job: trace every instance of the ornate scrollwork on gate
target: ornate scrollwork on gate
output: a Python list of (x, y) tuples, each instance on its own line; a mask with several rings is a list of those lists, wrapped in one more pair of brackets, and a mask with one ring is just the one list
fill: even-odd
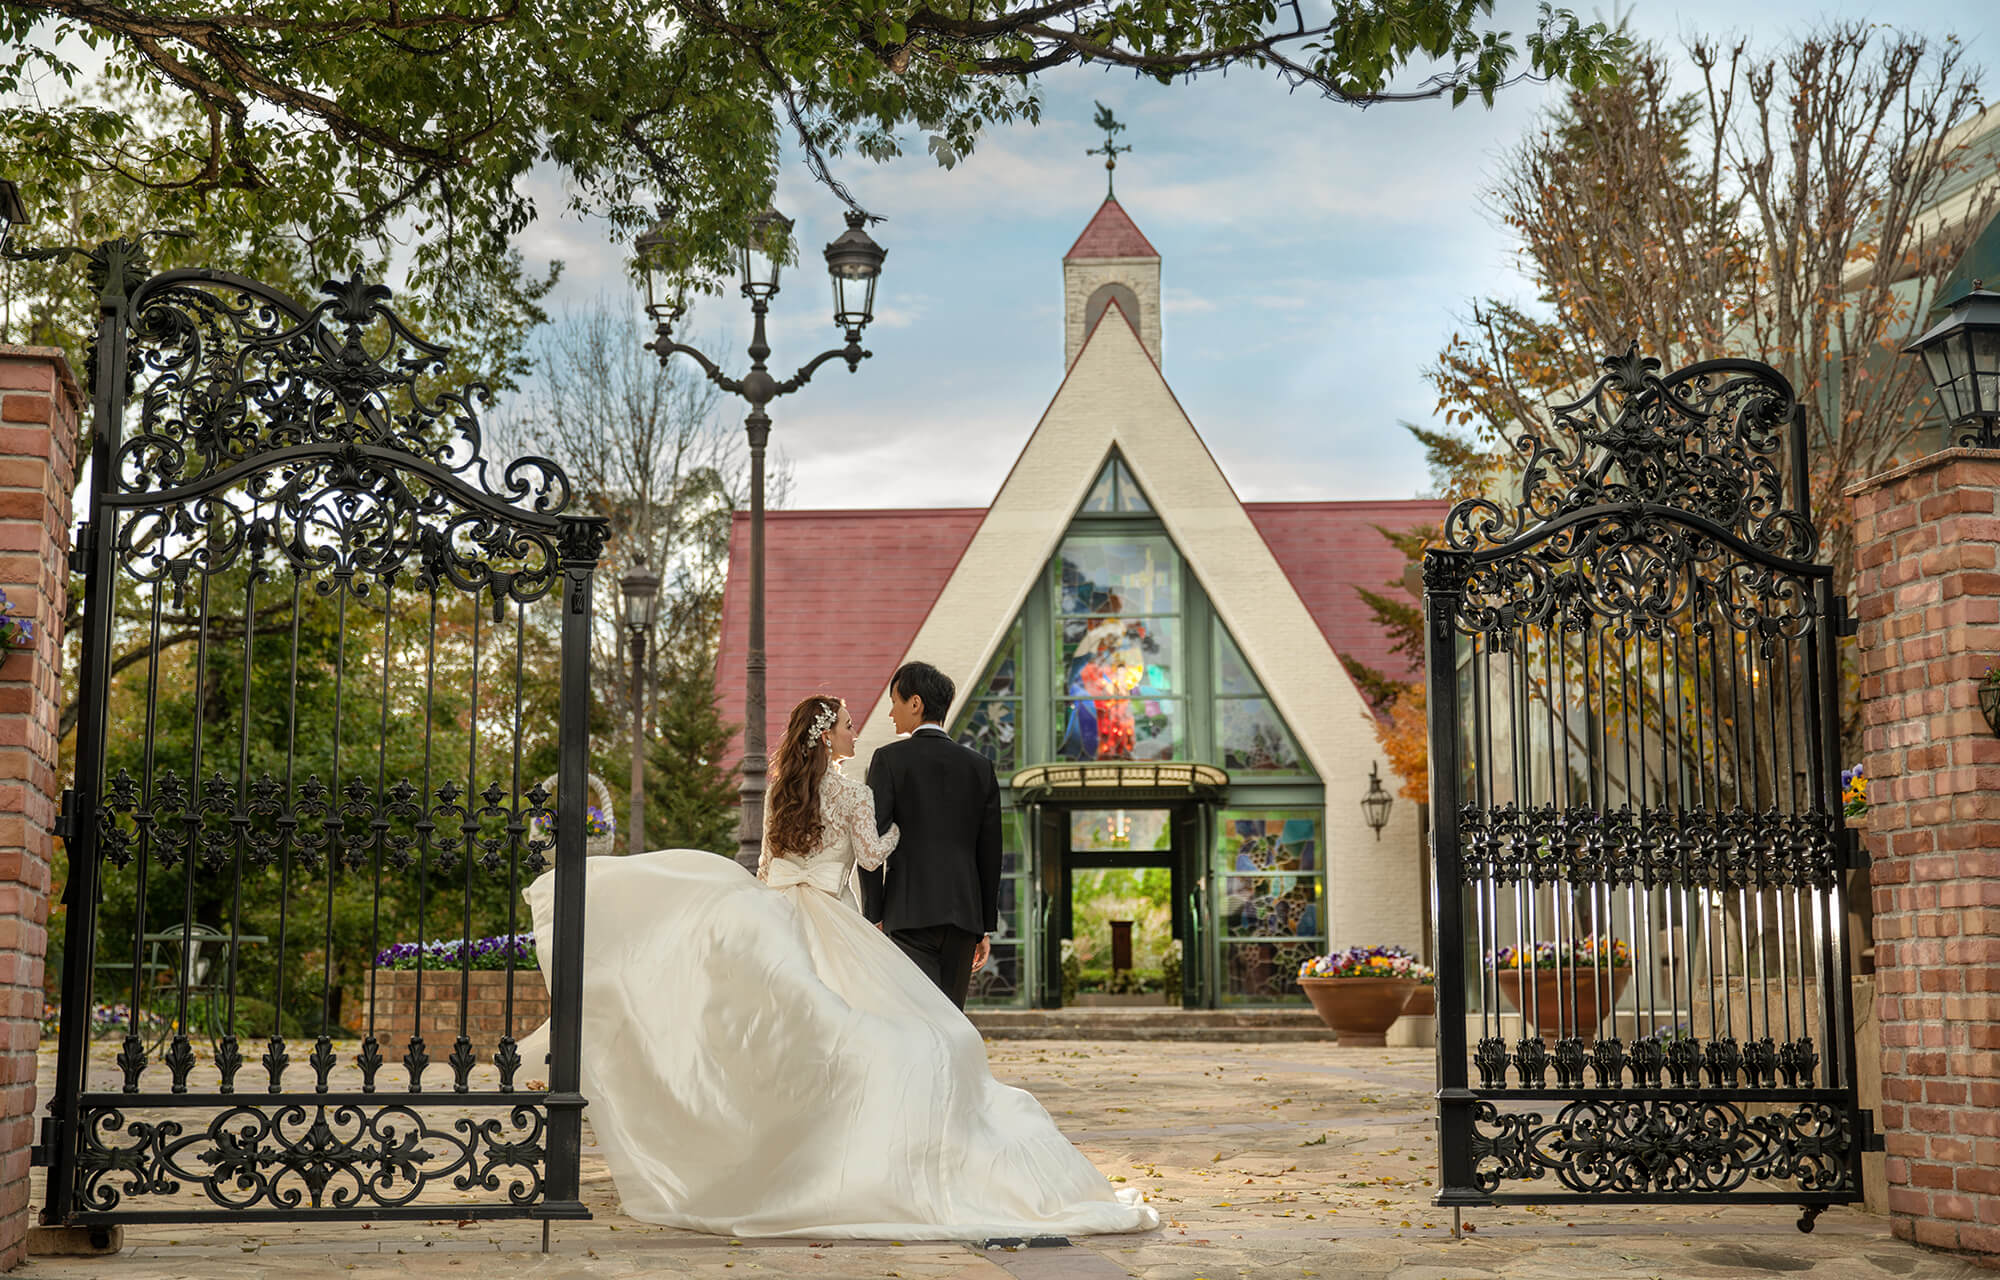
[(164, 582), (181, 608), (192, 581), (233, 567), (245, 557), (260, 568), (274, 558), (311, 577), (322, 594), (404, 576), (422, 585), (451, 585), (501, 601), (532, 602), (553, 588), (561, 558), (559, 521), (573, 500), (569, 478), (549, 459), (524, 456), (497, 468), (486, 457), (476, 405), (491, 399), (484, 387), (441, 388), (446, 350), (419, 337), (387, 304), (391, 292), (358, 276), (322, 285), (323, 299), (309, 311), (252, 281), (170, 272), (141, 292), (134, 323), (134, 362), (144, 383), (136, 421), (115, 452), (110, 500), (130, 510), (117, 532), (117, 560), (141, 582)]
[(1855, 1089), (1846, 959), (1848, 843), (1842, 839), (1837, 774), (1838, 594), (1808, 512), (1804, 431), (1794, 391), (1773, 368), (1746, 360), (1713, 361), (1670, 374), (1633, 351), (1611, 359), (1582, 396), (1524, 425), (1508, 494), (1456, 503), (1424, 565), (1440, 986), (1441, 1205), (1601, 1196), (1717, 1198), (1759, 1179), (1766, 1198), (1858, 1199), (1859, 1145), (1868, 1131)]
[[(174, 1197), (193, 1190), (221, 1212), (405, 1206), (432, 1192), (501, 1191), (511, 1204), (530, 1205), (541, 1197), (546, 1151), (546, 1116), (541, 1106), (525, 1101), (488, 1104), (494, 1115), (460, 1115), (444, 1128), (436, 1111), (415, 1106), (273, 1101), (226, 1106), (204, 1119), (186, 1112), (135, 1118), (114, 1107), (85, 1108), (78, 1162), (78, 1207), (87, 1212), (113, 1212), (127, 1196)], [(454, 1199), (440, 1202), (440, 1215), (449, 1216)]]
[(215, 771), (198, 791), (172, 767), (161, 769), (148, 796), (127, 771), (113, 775), (101, 800), (97, 817), (99, 848), (108, 863), (122, 870), (144, 843), (160, 868), (170, 870), (192, 858), (210, 872), (227, 863), (241, 842), (247, 869), (263, 869), (286, 857), (308, 873), (323, 870), (329, 857), (341, 869), (352, 870), (378, 856), (391, 871), (406, 871), (421, 858), (432, 871), (450, 872), (470, 850), (487, 872), (498, 873), (511, 852), (519, 851), (519, 869), (531, 877), (546, 869), (554, 842), (552, 794), (537, 784), (518, 793), (494, 780), (468, 803), (462, 783), (446, 780), (425, 797), (414, 780), (398, 779), (378, 789), (373, 779), (350, 778), (343, 784), (339, 800), (316, 774), (300, 779), (289, 798), (283, 784), (267, 772), (252, 780), (241, 797), (234, 779)]
[(1716, 889), (1802, 887), (1829, 890), (1836, 884), (1838, 857), (1833, 815), (1821, 808), (1803, 812), (1683, 809), (1650, 806), (1636, 812), (1628, 806), (1601, 811), (1584, 805), (1521, 807), (1510, 803), (1485, 807), (1468, 803), (1459, 809), (1461, 880), (1469, 885), (1491, 879), (1495, 884), (1567, 882), (1654, 886), (1670, 884)]
[(1569, 1102), (1549, 1122), (1536, 1112), (1503, 1111), (1489, 1101), (1476, 1104), (1471, 1142), (1477, 1186), (1491, 1193), (1505, 1181), (1535, 1182), (1551, 1177), (1566, 1191), (1580, 1194), (1713, 1195), (1738, 1190), (1751, 1180), (1784, 1181), (1806, 1192), (1851, 1192), (1850, 1159), (1854, 1137), (1844, 1104), (1836, 1101), (1811, 1101), (1752, 1116), (1732, 1101), (1606, 1098)]
[(1713, 611), (1739, 631), (1765, 638), (1797, 638), (1811, 624), (1811, 583), (1774, 565), (1737, 562), (1719, 534), (1731, 536), (1773, 562), (1807, 563), (1817, 552), (1818, 538), (1801, 499), (1788, 491), (1782, 454), (1797, 401), (1787, 381), (1768, 366), (1746, 361), (1712, 361), (1660, 378), (1656, 360), (1634, 350), (1604, 360), (1605, 371), (1579, 400), (1550, 406), (1548, 422), (1527, 424), (1513, 442), (1520, 479), (1510, 503), (1478, 496), (1456, 504), (1444, 522), (1445, 553), (1470, 553), (1524, 543), (1521, 554), (1459, 565), (1464, 603), (1458, 615), (1461, 631), (1502, 636), (1525, 625), (1545, 626), (1564, 612), (1622, 620), (1656, 635), (1660, 625)]
[(1520, 480), (1512, 506), (1478, 497), (1456, 505), (1445, 524), (1445, 546), (1462, 552), (1509, 543), (1535, 527), (1592, 507), (1642, 505), (1672, 508), (1730, 532), (1775, 557), (1809, 561), (1817, 548), (1817, 535), (1800, 506), (1788, 501), (1781, 454), (1797, 400), (1791, 386), (1770, 366), (1748, 361), (1721, 360), (1695, 364), (1662, 379), (1657, 358), (1640, 356), (1636, 344), (1622, 355), (1606, 356), (1596, 382), (1576, 401), (1551, 405), (1547, 424), (1527, 424), (1514, 442)]

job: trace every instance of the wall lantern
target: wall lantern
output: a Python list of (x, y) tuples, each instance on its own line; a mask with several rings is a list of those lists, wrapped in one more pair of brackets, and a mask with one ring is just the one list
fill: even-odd
[(1382, 787), (1379, 777), (1378, 765), (1371, 763), (1370, 787), (1361, 802), (1367, 824), (1374, 832), (1379, 843), (1393, 803), (1393, 797)]

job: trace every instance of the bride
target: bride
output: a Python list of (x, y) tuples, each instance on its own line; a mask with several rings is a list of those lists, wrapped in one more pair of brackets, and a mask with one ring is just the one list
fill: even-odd
[[(772, 763), (763, 858), (756, 880), (728, 857), (686, 849), (588, 860), (581, 1079), (590, 1122), (628, 1214), (643, 1221), (727, 1235), (956, 1240), (1148, 1230), (1159, 1220), (1133, 1190), (1115, 1193), (1029, 1094), (992, 1078), (979, 1033), (925, 975), (854, 908), (849, 882), (855, 864), (872, 870), (892, 856), (899, 832), (877, 834), (872, 792), (840, 771), (856, 737), (844, 702), (815, 696), (797, 705)], [(547, 956), (553, 925), (553, 873), (545, 873), (525, 893)], [(547, 1049), (545, 1028), (522, 1043), (523, 1061), (538, 1064)]]

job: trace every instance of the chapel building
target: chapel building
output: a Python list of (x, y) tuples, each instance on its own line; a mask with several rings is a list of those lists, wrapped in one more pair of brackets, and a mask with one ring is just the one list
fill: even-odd
[[(1099, 867), (1163, 867), (1171, 877), (1172, 930), (1181, 952), (1180, 1004), (1196, 1008), (1300, 1003), (1298, 963), (1331, 947), (1393, 943), (1424, 952), (1428, 926), (1416, 804), (1398, 797), (1379, 833), (1361, 806), (1374, 772), (1396, 787), (1343, 654), (1402, 679), (1411, 673), (1355, 590), (1393, 591), (1407, 564), (1381, 532), (1439, 523), (1443, 501), (1241, 502), (1162, 376), (1161, 256), (1117, 201), (1107, 197), (1063, 259), (1065, 374), (1000, 490), (986, 509), (774, 511), (766, 516), (768, 742), (779, 742), (790, 706), (816, 691), (846, 696), (860, 732), (854, 774), (891, 738), (888, 680), (902, 662), (919, 658), (943, 669), (960, 689), (948, 729), (993, 761), (1003, 787), (1005, 854), (1001, 929), (973, 994), (981, 1003), (1055, 1008), (1062, 1002), (1061, 941), (1071, 933), (1071, 883), (1078, 872)], [(742, 722), (749, 518), (737, 513), (717, 669), (718, 707), (727, 722)], [(840, 644), (823, 643), (825, 619), (840, 616)]]

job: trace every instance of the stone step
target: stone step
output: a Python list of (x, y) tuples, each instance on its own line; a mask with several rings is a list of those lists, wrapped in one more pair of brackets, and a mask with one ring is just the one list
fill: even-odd
[(1186, 1010), (1170, 1008), (1069, 1008), (1057, 1010), (973, 1009), (967, 1015), (984, 1037), (994, 1039), (1285, 1041), (1332, 1041), (1335, 1037), (1311, 1010)]

